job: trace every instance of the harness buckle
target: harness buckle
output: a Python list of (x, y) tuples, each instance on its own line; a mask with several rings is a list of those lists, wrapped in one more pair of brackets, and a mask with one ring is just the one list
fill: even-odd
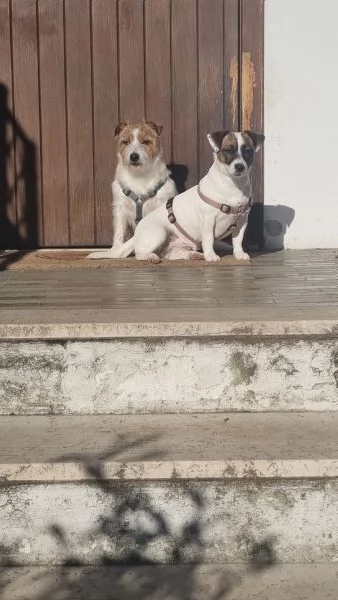
[(168, 219), (171, 224), (175, 224), (176, 222), (176, 218), (174, 214), (175, 213), (169, 213), (168, 215)]
[(230, 206), (226, 204), (222, 204), (220, 207), (220, 211), (226, 214), (229, 214), (231, 212), (231, 208)]

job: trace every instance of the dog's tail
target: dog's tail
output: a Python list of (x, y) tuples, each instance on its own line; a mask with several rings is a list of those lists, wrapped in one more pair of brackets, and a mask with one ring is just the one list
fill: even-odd
[(94, 253), (89, 254), (88, 258), (96, 260), (103, 259), (112, 259), (125, 258), (129, 256), (134, 252), (135, 248), (134, 240), (134, 236), (126, 241), (123, 245), (116, 248), (112, 248), (106, 251), (92, 252)]
[(118, 249), (117, 248), (117, 252), (119, 252), (119, 258), (125, 258), (131, 255), (135, 250), (135, 241), (134, 236), (128, 240)]

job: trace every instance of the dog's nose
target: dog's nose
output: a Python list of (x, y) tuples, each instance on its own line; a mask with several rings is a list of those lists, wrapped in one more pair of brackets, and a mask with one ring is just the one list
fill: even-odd
[(132, 154), (131, 152), (130, 158), (131, 162), (138, 162), (139, 158), (140, 158), (138, 153), (134, 152)]
[(235, 169), (236, 173), (241, 173), (243, 172), (245, 168), (243, 164), (241, 163), (236, 163), (235, 165)]

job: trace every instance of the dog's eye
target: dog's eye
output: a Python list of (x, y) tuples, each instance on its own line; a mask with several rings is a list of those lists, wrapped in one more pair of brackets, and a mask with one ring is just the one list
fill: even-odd
[(223, 152), (228, 153), (233, 153), (235, 152), (235, 148), (233, 147), (225, 147), (223, 150)]
[(253, 149), (249, 147), (245, 148), (242, 149), (242, 154), (244, 155), (248, 155), (248, 156), (253, 154)]
[(142, 144), (147, 146), (151, 144), (152, 143), (151, 140), (145, 140), (142, 142), (144, 143)]
[(121, 144), (125, 146), (128, 145), (129, 142), (127, 140), (123, 140), (122, 139)]

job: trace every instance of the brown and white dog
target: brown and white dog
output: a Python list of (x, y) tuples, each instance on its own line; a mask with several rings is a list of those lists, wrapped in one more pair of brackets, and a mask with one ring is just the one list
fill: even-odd
[(109, 251), (94, 252), (88, 256), (93, 259), (110, 258), (116, 257), (118, 248), (134, 233), (136, 224), (145, 216), (176, 194), (176, 188), (164, 161), (162, 155), (162, 148), (160, 142), (160, 137), (163, 127), (152, 121), (148, 121), (143, 123), (132, 125), (127, 122), (123, 122), (116, 127), (115, 134), (117, 141), (117, 154), (118, 162), (112, 187), (113, 201), (112, 205), (113, 215), (113, 245)]
[(209, 261), (221, 260), (214, 250), (214, 241), (231, 234), (233, 243), (233, 254), (236, 259), (249, 261), (249, 256), (243, 250), (242, 243), (252, 202), (251, 191), (250, 169), (256, 153), (264, 141), (264, 136), (250, 131), (239, 132), (219, 131), (208, 135), (209, 142), (214, 152), (214, 162), (206, 176), (202, 178), (199, 184), (169, 200), (166, 205), (160, 206), (139, 223), (132, 238), (119, 248), (117, 256), (123, 258), (135, 252), (136, 258), (156, 263), (162, 258), (175, 259), (200, 258)]

